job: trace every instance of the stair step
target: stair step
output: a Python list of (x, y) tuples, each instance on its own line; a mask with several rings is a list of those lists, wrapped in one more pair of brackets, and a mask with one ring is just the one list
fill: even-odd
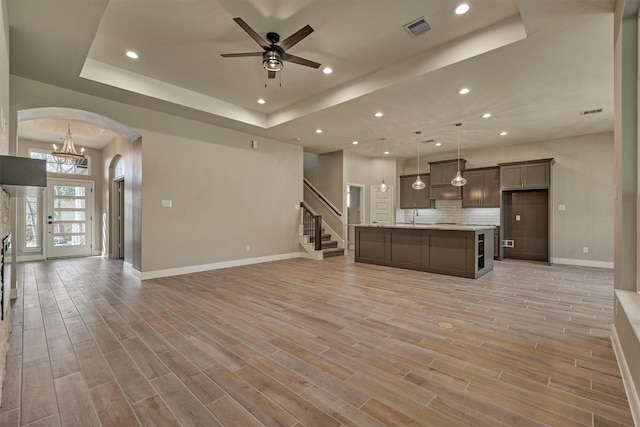
[(338, 244), (338, 242), (336, 241), (328, 240), (330, 241), (324, 240), (321, 243), (321, 247), (324, 251), (324, 249), (337, 248)]
[(338, 256), (343, 256), (344, 254), (344, 249), (340, 248), (332, 248), (328, 249), (324, 249), (323, 252), (323, 258), (333, 257)]
[[(327, 241), (331, 239), (331, 234), (322, 234), (321, 236), (321, 240), (323, 241)], [(315, 242), (315, 238), (314, 236), (310, 236), (310, 241), (311, 243)]]

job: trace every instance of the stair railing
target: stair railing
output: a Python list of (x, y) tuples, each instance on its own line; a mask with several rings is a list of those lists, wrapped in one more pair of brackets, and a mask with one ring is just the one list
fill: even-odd
[(315, 215), (303, 201), (300, 204), (302, 215), (302, 228), (304, 236), (310, 236), (310, 240), (314, 242), (314, 250), (318, 251), (322, 250), (322, 215)]

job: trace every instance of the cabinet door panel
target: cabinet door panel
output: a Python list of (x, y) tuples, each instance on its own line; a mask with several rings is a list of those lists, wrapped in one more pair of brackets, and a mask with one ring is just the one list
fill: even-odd
[(415, 191), (411, 186), (416, 179), (410, 176), (404, 176), (400, 178), (400, 209), (410, 209), (414, 207), (414, 197), (413, 192)]
[(502, 167), (500, 172), (501, 180), (501, 189), (519, 189), (523, 187), (522, 165), (515, 165), (513, 166), (506, 166)]
[(430, 175), (421, 175), (421, 179), (425, 184), (425, 188), (421, 190), (414, 190), (414, 199), (416, 208), (425, 209), (431, 208), (430, 187)]
[(436, 165), (431, 165), (430, 173), (431, 185), (443, 185), (445, 180), (445, 169), (444, 165), (440, 164)]
[(524, 166), (525, 170), (525, 187), (530, 188), (548, 188), (549, 184), (549, 165), (546, 163), (542, 163), (538, 164), (532, 164)]
[(458, 170), (458, 166), (457, 162), (452, 162), (454, 163), (448, 163), (443, 166), (445, 167), (444, 174), (444, 180), (443, 184), (450, 184), (451, 182), (456, 176)]
[(467, 182), (465, 186), (463, 186), (462, 196), (463, 198), (462, 207), (477, 207), (480, 205), (482, 198), (482, 174), (478, 171), (465, 171), (463, 175)]
[(482, 205), (484, 207), (500, 207), (500, 172), (498, 168), (482, 171), (482, 185), (483, 183), (482, 192), (483, 196)]

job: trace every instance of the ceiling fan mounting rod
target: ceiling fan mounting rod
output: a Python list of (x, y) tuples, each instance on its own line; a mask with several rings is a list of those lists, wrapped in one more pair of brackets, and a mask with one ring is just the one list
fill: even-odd
[(278, 33), (272, 32), (268, 32), (266, 36), (268, 41), (272, 44), (278, 43), (280, 41), (280, 37)]

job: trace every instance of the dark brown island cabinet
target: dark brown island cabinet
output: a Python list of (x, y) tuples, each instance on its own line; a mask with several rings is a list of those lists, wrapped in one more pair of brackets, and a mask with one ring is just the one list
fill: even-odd
[(462, 205), (463, 208), (489, 208), (500, 207), (500, 171), (499, 167), (487, 167), (487, 168), (465, 169), (462, 174), (467, 181), (466, 186), (463, 186)]
[(469, 278), (478, 278), (493, 269), (494, 249), (494, 226), (437, 225), (404, 226), (355, 226), (355, 261), (360, 262)]
[(416, 190), (412, 188), (412, 184), (416, 181), (417, 173), (412, 175), (406, 175), (400, 176), (400, 209), (428, 209), (434, 207), (433, 202), (430, 197), (430, 175), (428, 174), (420, 175), (420, 179), (425, 183), (425, 187), (421, 190)]
[(446, 200), (458, 200), (462, 198), (462, 191), (461, 187), (456, 187), (451, 185), (452, 179), (456, 177), (458, 169), (463, 170), (466, 164), (466, 159), (454, 159), (443, 161), (429, 162), (430, 168), (430, 195), (431, 199)]

